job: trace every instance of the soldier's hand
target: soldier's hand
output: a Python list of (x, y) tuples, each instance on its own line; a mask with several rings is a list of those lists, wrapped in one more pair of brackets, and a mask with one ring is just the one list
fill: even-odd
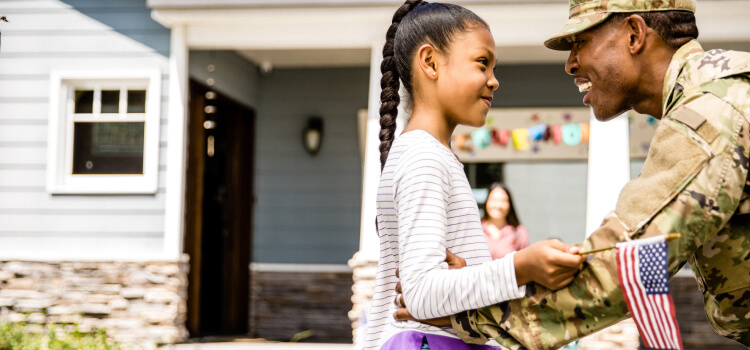
[[(397, 300), (393, 301), (400, 308), (392, 316), (398, 321), (406, 321), (408, 320), (421, 322), (435, 326), (444, 327), (451, 326), (450, 317), (446, 317), (424, 320), (417, 320), (410, 314), (406, 306), (404, 296), (403, 298), (401, 283), (398, 282), (395, 288)], [(447, 262), (450, 269), (460, 269), (466, 266), (466, 260), (452, 253), (446, 249), (446, 257), (445, 262)], [(397, 277), (400, 277), (398, 268), (395, 273)]]
[(565, 244), (555, 239), (539, 242), (517, 252), (514, 257), (517, 281), (519, 286), (531, 282), (535, 282), (552, 290), (557, 290), (571, 283), (585, 260), (586, 256), (580, 256), (576, 254), (581, 248)]
[(452, 253), (447, 249), (446, 250), (446, 260), (444, 260), (448, 263), (449, 269), (460, 269), (464, 267), (466, 267), (466, 260)]

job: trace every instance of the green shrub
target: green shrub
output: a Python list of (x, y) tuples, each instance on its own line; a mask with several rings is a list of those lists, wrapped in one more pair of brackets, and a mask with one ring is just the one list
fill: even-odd
[(6, 323), (0, 325), (0, 350), (34, 350), (38, 349), (47, 350), (121, 350), (120, 345), (116, 342), (110, 341), (106, 336), (106, 331), (102, 329), (87, 333), (78, 331), (77, 327), (73, 332), (59, 332), (53, 327), (48, 328), (43, 332), (34, 332), (27, 329), (25, 323)]

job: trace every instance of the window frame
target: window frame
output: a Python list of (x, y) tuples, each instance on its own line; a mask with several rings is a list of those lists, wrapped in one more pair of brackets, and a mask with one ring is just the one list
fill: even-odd
[[(47, 192), (54, 194), (153, 194), (158, 191), (160, 122), (161, 114), (161, 71), (157, 69), (141, 70), (95, 71), (52, 71), (50, 77), (50, 95), (49, 110)], [(73, 174), (74, 122), (132, 122), (144, 122), (143, 174)], [(94, 90), (93, 110), (91, 114), (74, 114), (74, 96), (76, 89), (89, 89)], [(114, 86), (119, 87), (120, 92), (119, 113), (100, 113), (101, 90), (115, 90)], [(142, 90), (146, 90), (145, 113), (127, 113), (127, 90)]]

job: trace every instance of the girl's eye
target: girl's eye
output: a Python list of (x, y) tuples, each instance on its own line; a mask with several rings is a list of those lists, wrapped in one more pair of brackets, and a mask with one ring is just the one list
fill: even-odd
[(487, 59), (480, 59), (477, 61), (485, 66), (487, 66), (489, 62)]

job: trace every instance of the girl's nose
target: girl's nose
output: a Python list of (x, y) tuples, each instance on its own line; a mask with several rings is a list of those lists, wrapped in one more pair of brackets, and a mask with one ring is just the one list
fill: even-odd
[(488, 81), (488, 85), (492, 90), (493, 91), (497, 90), (499, 87), (499, 82), (493, 74), (492, 78)]

